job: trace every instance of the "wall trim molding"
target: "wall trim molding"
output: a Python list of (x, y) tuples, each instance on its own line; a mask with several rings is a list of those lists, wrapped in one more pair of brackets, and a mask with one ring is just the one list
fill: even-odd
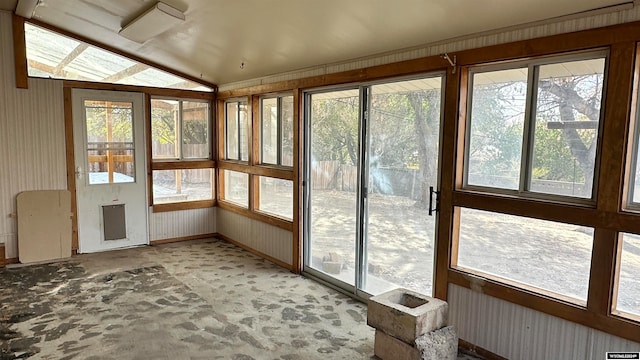
[(185, 241), (196, 240), (200, 239), (213, 238), (217, 236), (217, 233), (209, 233), (205, 234), (201, 234), (197, 235), (186, 236), (171, 238), (155, 240), (150, 241), (149, 244), (151, 246), (155, 246), (163, 244), (179, 242)]

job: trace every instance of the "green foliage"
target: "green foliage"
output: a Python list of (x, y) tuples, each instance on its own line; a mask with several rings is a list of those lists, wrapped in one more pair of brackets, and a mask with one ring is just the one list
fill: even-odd
[(358, 127), (358, 123), (359, 101), (357, 96), (341, 98), (314, 100), (312, 110), (312, 124), (311, 122), (313, 156), (315, 161), (337, 160), (344, 164), (357, 165)]
[(108, 128), (108, 120), (111, 125), (111, 132), (110, 136), (112, 142), (133, 142), (132, 119), (132, 111), (130, 107), (119, 106), (115, 103), (108, 107), (103, 104), (91, 104), (85, 108), (87, 132), (87, 139), (89, 143), (94, 142), (105, 142), (109, 139)]
[[(533, 160), (532, 179), (538, 179), (581, 183), (585, 182), (584, 173), (571, 151), (560, 129), (548, 129), (547, 125), (547, 121), (539, 120), (536, 121), (535, 136), (535, 142)], [(581, 132), (586, 135), (587, 131)]]
[(176, 129), (175, 113), (172, 109), (156, 107), (152, 107), (151, 115), (152, 127), (151, 125), (152, 133), (152, 140), (158, 142), (161, 144), (175, 144), (176, 140)]

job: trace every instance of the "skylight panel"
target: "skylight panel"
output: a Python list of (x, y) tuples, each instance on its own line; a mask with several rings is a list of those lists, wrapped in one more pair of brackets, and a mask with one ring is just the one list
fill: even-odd
[(194, 90), (203, 91), (211, 91), (213, 90), (200, 84), (138, 62), (92, 45), (87, 44), (29, 23), (25, 23), (25, 34), (28, 65), (28, 75), (32, 77), (64, 79), (139, 86)]

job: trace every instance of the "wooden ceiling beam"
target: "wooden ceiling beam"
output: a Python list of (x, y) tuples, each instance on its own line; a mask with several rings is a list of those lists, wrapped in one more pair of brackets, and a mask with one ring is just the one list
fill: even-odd
[(109, 76), (102, 79), (101, 82), (115, 83), (121, 80), (139, 73), (150, 68), (150, 66), (142, 63), (138, 63), (125, 69), (121, 71)]
[(64, 59), (53, 68), (52, 74), (56, 76), (64, 74), (63, 69), (72, 62), (90, 46), (85, 43), (81, 43), (73, 49)]

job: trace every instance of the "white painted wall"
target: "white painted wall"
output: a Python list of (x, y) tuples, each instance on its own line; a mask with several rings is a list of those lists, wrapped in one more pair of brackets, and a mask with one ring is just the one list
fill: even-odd
[(13, 55), (12, 26), (12, 18), (10, 13), (0, 11), (0, 241), (5, 244), (7, 258), (17, 258), (17, 221), (8, 216), (16, 211), (16, 197), (20, 192), (30, 190), (57, 190), (66, 189), (66, 172), (63, 97), (62, 81), (35, 79), (29, 79), (29, 89), (16, 89), (15, 84), (15, 71)]
[(460, 338), (494, 353), (512, 360), (562, 359), (567, 360), (603, 360), (607, 351), (640, 351), (640, 344), (617, 337), (537, 311), (458, 286), (449, 284), (449, 314), (450, 322), (457, 327)]
[(245, 217), (229, 211), (217, 208), (217, 225), (218, 233), (258, 251), (290, 265), (292, 264), (293, 248), (293, 236), (292, 232), (255, 220)]
[(151, 207), (149, 210), (149, 235), (151, 241), (207, 234), (211, 234), (216, 232), (216, 208), (209, 208), (195, 209), (167, 212), (153, 213)]

